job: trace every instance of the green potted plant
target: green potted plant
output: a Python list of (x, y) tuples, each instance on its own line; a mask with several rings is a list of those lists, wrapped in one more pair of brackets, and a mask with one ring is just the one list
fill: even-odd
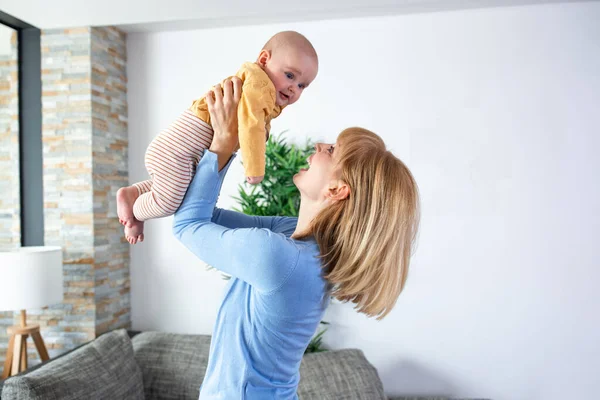
[(314, 145), (308, 140), (304, 146), (299, 146), (287, 143), (283, 134), (276, 137), (272, 136), (266, 146), (265, 178), (260, 184), (251, 186), (245, 183), (239, 185), (239, 197), (233, 197), (240, 204), (237, 210), (249, 215), (266, 216), (286, 216), (297, 217), (300, 203), (300, 193), (293, 183), (292, 178), (300, 169), (307, 166), (307, 158), (314, 152)]

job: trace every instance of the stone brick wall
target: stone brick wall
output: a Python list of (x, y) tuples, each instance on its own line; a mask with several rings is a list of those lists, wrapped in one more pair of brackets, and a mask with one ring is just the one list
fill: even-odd
[(92, 111), (92, 165), (94, 229), (94, 253), (96, 318), (95, 325), (97, 334), (130, 325), (130, 308), (129, 244), (123, 241), (123, 230), (116, 213), (116, 192), (119, 188), (128, 184), (128, 170), (127, 153), (128, 139), (126, 85), (126, 35), (117, 29), (109, 27), (91, 29)]
[[(41, 40), (42, 52), (42, 87), (45, 245), (59, 245), (63, 248), (64, 270), (64, 302), (41, 310), (28, 310), (28, 323), (39, 323), (51, 357), (90, 340), (108, 330), (130, 327), (130, 303), (129, 246), (122, 237), (122, 230), (117, 219), (115, 199), (117, 189), (128, 182), (127, 156), (126, 49), (125, 34), (114, 28), (85, 28), (43, 31)], [(35, 362), (37, 355), (31, 343), (28, 357)]]
[(29, 321), (41, 324), (42, 333), (51, 357), (95, 337), (93, 193), (92, 175), (91, 62), (91, 41), (90, 28), (43, 31), (41, 40), (42, 52), (42, 91), (44, 182), (45, 245), (63, 246), (64, 298), (63, 304), (51, 306), (46, 310), (28, 311)]

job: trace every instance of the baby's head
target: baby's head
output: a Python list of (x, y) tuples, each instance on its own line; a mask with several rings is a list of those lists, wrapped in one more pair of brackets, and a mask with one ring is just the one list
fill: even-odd
[(285, 31), (276, 34), (265, 44), (259, 55), (257, 62), (267, 74), (275, 86), (276, 92), (276, 103), (280, 106), (286, 106), (295, 103), (300, 97), (303, 91), (316, 77), (318, 70), (318, 56), (311, 43), (302, 35), (293, 31)]

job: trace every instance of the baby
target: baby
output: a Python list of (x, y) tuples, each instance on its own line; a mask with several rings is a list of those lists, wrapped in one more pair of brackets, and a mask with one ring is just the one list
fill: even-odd
[[(294, 104), (316, 76), (318, 71), (318, 57), (311, 43), (301, 33), (286, 31), (274, 35), (263, 47), (255, 63), (244, 63), (236, 74), (242, 81), (242, 94), (238, 109), (238, 132), (246, 179), (252, 185), (262, 181), (265, 169), (265, 139), (269, 134), (271, 120), (277, 117), (286, 106)], [(117, 193), (117, 210), (120, 223), (124, 225), (126, 239), (131, 245), (144, 240), (143, 229), (145, 220), (169, 216), (175, 213), (181, 203), (194, 174), (196, 166), (206, 149), (210, 148), (213, 132), (206, 102), (203, 96), (194, 102), (179, 118), (153, 140), (146, 151), (145, 162), (150, 179), (120, 189)]]

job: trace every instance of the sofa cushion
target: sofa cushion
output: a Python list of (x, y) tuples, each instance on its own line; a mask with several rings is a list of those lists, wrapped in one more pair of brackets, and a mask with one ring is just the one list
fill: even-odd
[(2, 389), (2, 398), (14, 400), (39, 400), (120, 399), (144, 400), (142, 373), (135, 360), (131, 341), (126, 331), (122, 329), (103, 334), (93, 341), (48, 364), (42, 366), (34, 371), (13, 377), (6, 380)]
[(202, 335), (189, 335), (155, 332), (143, 332), (134, 337), (132, 341), (136, 360), (142, 371), (145, 396), (147, 400), (191, 399), (196, 400), (199, 396), (200, 387), (204, 377), (208, 360), (211, 336)]
[(300, 400), (386, 400), (382, 383), (375, 368), (367, 360), (362, 351), (354, 349), (339, 350), (305, 354), (300, 369), (300, 380), (298, 392)]

